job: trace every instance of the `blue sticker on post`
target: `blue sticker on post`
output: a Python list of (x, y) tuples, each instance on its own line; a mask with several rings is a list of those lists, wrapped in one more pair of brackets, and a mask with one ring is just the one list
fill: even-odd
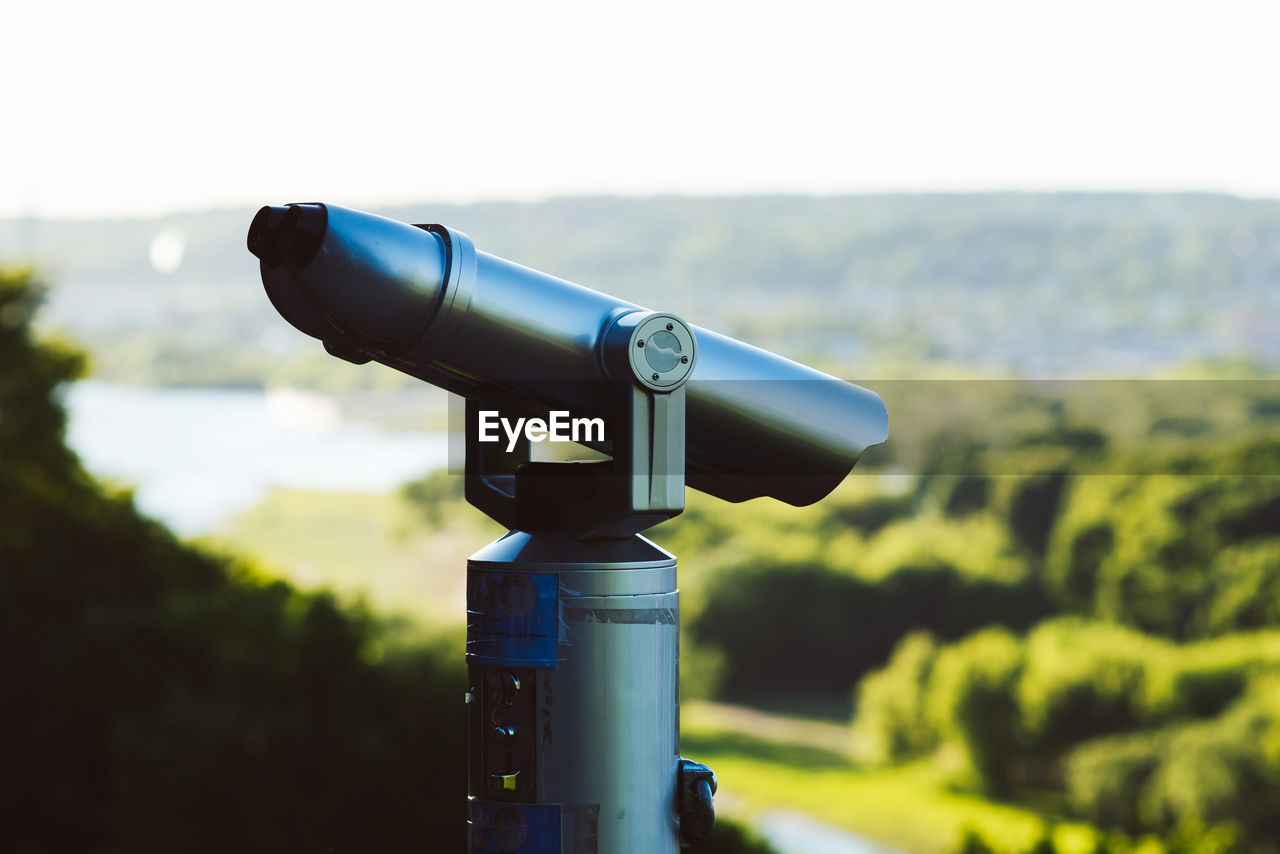
[(468, 612), (467, 643), (467, 659), (469, 663), (546, 668), (556, 668), (559, 626), (558, 603), (558, 576), (553, 573), (524, 573), (473, 569), (468, 572), (467, 608)]
[(476, 854), (561, 854), (561, 810), (559, 805), (524, 805), (495, 803), (472, 800), (470, 804), (469, 829), (469, 852)]

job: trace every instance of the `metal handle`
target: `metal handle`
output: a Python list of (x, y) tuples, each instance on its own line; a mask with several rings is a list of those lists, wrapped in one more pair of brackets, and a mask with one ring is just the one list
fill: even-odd
[(705, 840), (713, 828), (715, 819), (713, 796), (718, 787), (714, 772), (707, 766), (682, 757), (679, 762), (679, 800), (680, 834), (683, 845), (695, 845)]

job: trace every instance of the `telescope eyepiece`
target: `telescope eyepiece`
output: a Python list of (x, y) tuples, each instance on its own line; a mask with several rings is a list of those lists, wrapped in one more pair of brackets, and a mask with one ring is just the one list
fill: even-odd
[(320, 248), (327, 228), (327, 210), (323, 204), (291, 204), (286, 206), (263, 206), (254, 217), (247, 236), (248, 250), (269, 266), (286, 263), (298, 270), (308, 265)]
[(264, 206), (257, 213), (252, 220), (247, 237), (247, 249), (269, 267), (277, 264), (283, 259), (277, 249), (276, 240), (273, 233), (278, 230), (285, 215), (288, 210), (288, 206)]
[(324, 238), (327, 227), (327, 212), (325, 206), (318, 204), (295, 204), (289, 206), (281, 224), (281, 241), (286, 262), (296, 269), (301, 269), (307, 266), (317, 253)]

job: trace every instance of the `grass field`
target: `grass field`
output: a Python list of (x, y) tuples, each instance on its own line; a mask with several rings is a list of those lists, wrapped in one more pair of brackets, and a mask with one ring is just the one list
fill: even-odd
[(286, 579), (304, 589), (328, 588), (345, 600), (363, 599), (379, 613), (405, 614), (439, 623), (460, 624), (465, 616), (465, 558), (503, 532), (478, 512), (446, 521), (440, 528), (432, 528), (414, 514), (414, 508), (397, 494), (330, 493), (296, 490), (276, 490), (266, 501), (231, 521), (220, 534), (207, 538), (213, 545), (253, 558), (267, 572)]
[[(682, 708), (681, 754), (714, 768), (719, 781), (718, 810), (747, 819), (766, 810), (785, 809), (803, 813), (891, 848), (914, 854), (947, 854), (957, 850), (964, 828), (971, 827), (1008, 851), (1025, 851), (1046, 825), (1043, 817), (1024, 808), (994, 803), (975, 795), (948, 791), (937, 768), (925, 763), (889, 769), (860, 768), (841, 747), (831, 723), (773, 715), (697, 701)], [(1084, 826), (1061, 825), (1054, 836), (1060, 851), (1086, 852), (1091, 847), (1095, 834)]]

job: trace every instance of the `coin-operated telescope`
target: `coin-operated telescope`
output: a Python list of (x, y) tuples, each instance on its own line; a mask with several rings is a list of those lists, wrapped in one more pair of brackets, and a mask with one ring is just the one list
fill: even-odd
[[(752, 346), (476, 250), (468, 236), (442, 225), (411, 225), (332, 205), (295, 204), (261, 208), (249, 228), (248, 249), (261, 260), (261, 277), (273, 305), (296, 328), (323, 341), (329, 353), (355, 363), (380, 362), (466, 398), (466, 498), (511, 531), (468, 560), (469, 852), (668, 854), (704, 838), (713, 824), (714, 773), (678, 754), (678, 598), (675, 557), (638, 533), (682, 512), (685, 484), (733, 502), (766, 495), (800, 507), (821, 499), (845, 477), (867, 447), (887, 439), (887, 411), (877, 394)], [(591, 462), (534, 462), (530, 443), (558, 435), (607, 454)]]

